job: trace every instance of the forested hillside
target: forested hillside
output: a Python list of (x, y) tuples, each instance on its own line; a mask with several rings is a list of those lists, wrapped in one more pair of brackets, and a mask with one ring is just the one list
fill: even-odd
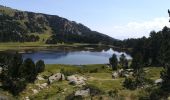
[(45, 14), (37, 13), (22, 11), (17, 10), (2, 6), (0, 6), (0, 42), (30, 42), (41, 41), (45, 43), (51, 44), (62, 43), (90, 43), (99, 44), (97, 43), (106, 44), (114, 44), (119, 40), (116, 40), (108, 36), (98, 32), (92, 30), (82, 24), (67, 20), (67, 19), (54, 15), (49, 15)]
[(170, 39), (170, 27), (169, 29), (166, 25), (161, 31), (157, 32), (154, 31), (150, 32), (150, 36), (148, 38), (144, 37), (136, 39), (128, 39), (123, 41), (123, 46), (126, 48), (133, 48), (132, 53), (131, 53), (134, 58), (137, 54), (139, 56), (140, 54), (141, 61), (144, 63), (142, 64), (146, 66), (150, 65), (159, 66), (163, 64), (165, 64), (165, 60), (168, 60), (169, 55)]

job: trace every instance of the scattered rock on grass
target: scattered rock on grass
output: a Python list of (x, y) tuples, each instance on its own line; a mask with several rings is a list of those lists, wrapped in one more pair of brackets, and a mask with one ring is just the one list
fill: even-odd
[(79, 85), (85, 85), (87, 83), (85, 82), (87, 79), (81, 76), (75, 75), (70, 75), (72, 76), (68, 76), (67, 79), (68, 80), (70, 84)]
[(60, 73), (57, 73), (53, 75), (48, 78), (48, 80), (50, 84), (54, 82), (54, 81), (65, 80), (65, 78), (64, 74)]
[(25, 100), (30, 100), (29, 97), (25, 97)]
[(33, 93), (36, 94), (38, 93), (38, 90), (34, 89), (32, 89)]
[(117, 72), (113, 72), (112, 74), (112, 78), (114, 78), (114, 79), (119, 77), (118, 73)]
[(0, 75), (2, 72), (3, 68), (1, 66), (0, 69)]
[(79, 90), (75, 92), (75, 96), (82, 96), (87, 97), (90, 93), (90, 89), (85, 89), (87, 90)]
[(157, 79), (156, 81), (155, 79), (155, 84), (159, 84), (162, 83), (163, 80), (161, 79)]
[(37, 79), (40, 80), (46, 80), (40, 76), (38, 76)]
[(47, 87), (49, 85), (46, 83), (42, 83), (44, 84), (35, 84), (41, 89), (43, 89)]

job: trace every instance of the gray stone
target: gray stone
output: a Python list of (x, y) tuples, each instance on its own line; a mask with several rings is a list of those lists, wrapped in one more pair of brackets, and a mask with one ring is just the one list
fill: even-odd
[(25, 100), (30, 100), (29, 97), (25, 97)]
[(37, 76), (37, 79), (40, 80), (46, 80), (40, 76)]
[(36, 94), (38, 93), (38, 90), (34, 89), (32, 89), (33, 93)]
[(49, 77), (48, 79), (50, 84), (54, 82), (54, 81), (65, 80), (65, 76), (63, 74), (59, 73), (58, 73), (56, 74), (55, 74)]
[(112, 78), (116, 79), (117, 77), (118, 79), (119, 75), (117, 72), (113, 72), (112, 74)]
[(81, 76), (75, 75), (70, 75), (72, 76), (68, 76), (67, 79), (68, 80), (70, 84), (79, 85), (85, 85), (87, 83), (85, 82), (87, 79)]
[(163, 80), (161, 79), (157, 79), (156, 81), (155, 79), (155, 84), (159, 84), (162, 83)]
[(131, 72), (134, 70), (132, 69), (126, 69), (126, 71)]
[(0, 75), (2, 72), (3, 68), (1, 66), (0, 69)]
[(46, 83), (42, 83), (44, 84), (37, 84), (35, 85), (39, 87), (39, 89), (43, 89), (47, 87), (49, 85)]
[(0, 94), (0, 100), (9, 100), (7, 96), (4, 96)]
[(87, 90), (79, 90), (75, 92), (75, 96), (82, 96), (86, 97), (89, 96), (90, 92), (90, 89), (85, 89)]

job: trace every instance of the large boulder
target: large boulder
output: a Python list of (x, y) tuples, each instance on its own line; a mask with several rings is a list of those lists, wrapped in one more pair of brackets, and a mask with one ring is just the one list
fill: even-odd
[(87, 83), (85, 82), (87, 79), (81, 76), (75, 75), (70, 75), (72, 76), (68, 76), (67, 79), (68, 80), (70, 84), (79, 85), (85, 85)]
[(81, 96), (85, 97), (89, 96), (90, 92), (90, 89), (85, 89), (87, 90), (79, 90), (75, 92), (75, 96)]
[(65, 80), (65, 78), (64, 74), (60, 73), (57, 73), (53, 75), (48, 78), (48, 80), (50, 84), (54, 82), (55, 81)]

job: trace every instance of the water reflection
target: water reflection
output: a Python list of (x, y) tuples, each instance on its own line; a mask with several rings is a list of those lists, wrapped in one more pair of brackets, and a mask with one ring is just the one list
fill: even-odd
[(109, 63), (109, 59), (112, 55), (114, 53), (116, 54), (118, 58), (119, 58), (122, 53), (124, 53), (127, 58), (127, 59), (131, 59), (130, 55), (129, 55), (124, 52), (121, 52), (115, 51), (111, 48), (105, 47), (107, 48), (101, 47), (75, 47), (69, 48), (71, 47), (59, 47), (55, 48), (48, 48), (44, 50), (36, 51), (29, 52), (23, 53), (23, 57), (26, 58), (31, 58), (35, 61), (42, 59), (47, 64), (69, 64), (74, 65), (91, 64), (102, 64)]

